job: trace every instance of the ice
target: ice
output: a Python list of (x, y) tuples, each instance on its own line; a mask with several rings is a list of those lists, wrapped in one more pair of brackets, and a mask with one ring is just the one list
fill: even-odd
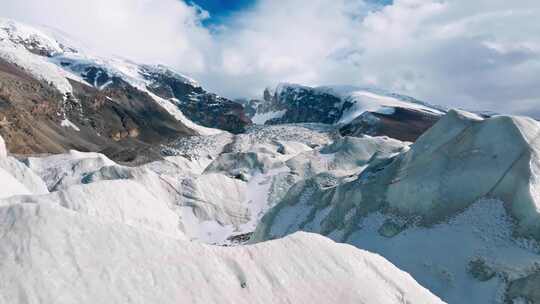
[(281, 118), (286, 112), (286, 110), (282, 110), (280, 111), (273, 111), (262, 113), (256, 113), (251, 119), (253, 123), (258, 124), (262, 124), (260, 125), (267, 123), (265, 122), (272, 119)]
[(3, 139), (1, 135), (0, 138), (0, 157), (6, 157), (7, 155), (7, 151), (4, 139)]
[[(254, 233), (252, 242), (277, 238), (302, 230), (320, 233), (336, 240), (371, 250), (384, 256), (401, 268), (409, 272), (422, 284), (450, 303), (503, 303), (508, 282), (536, 274), (540, 257), (537, 243), (540, 239), (539, 187), (538, 183), (540, 140), (540, 123), (530, 118), (511, 116), (497, 116), (485, 119), (467, 112), (452, 110), (432, 128), (420, 137), (411, 147), (396, 154), (388, 153), (369, 160), (368, 165), (359, 175), (344, 180), (324, 172), (302, 181), (293, 186), (282, 201), (265, 215)], [(323, 152), (344, 151), (338, 142), (322, 149)], [(477, 263), (485, 269), (470, 270), (471, 263)]]
[(65, 119), (61, 121), (61, 126), (67, 128), (71, 128), (78, 132), (81, 130), (73, 123), (68, 119)]

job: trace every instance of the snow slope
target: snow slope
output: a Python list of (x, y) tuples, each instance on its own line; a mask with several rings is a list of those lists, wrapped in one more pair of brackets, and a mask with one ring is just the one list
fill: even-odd
[(47, 205), (16, 204), (0, 208), (0, 223), (10, 223), (0, 225), (0, 252), (2, 280), (0, 284), (0, 303), (21, 302), (74, 303), (175, 303), (335, 303), (339, 302), (358, 303), (443, 303), (418, 284), (409, 276), (396, 268), (379, 256), (344, 245), (339, 245), (321, 237), (307, 234), (298, 234), (285, 239), (247, 247), (223, 248), (172, 239), (162, 235), (89, 217), (58, 207)]
[(6, 157), (7, 155), (7, 151), (4, 139), (0, 136), (0, 157)]
[(0, 182), (2, 186), (2, 190), (0, 192), (0, 199), (2, 198), (9, 197), (15, 195), (31, 194), (31, 192), (21, 183), (4, 169), (0, 168)]
[(344, 102), (348, 102), (353, 105), (345, 111), (340, 119), (339, 123), (345, 124), (350, 122), (355, 118), (366, 112), (374, 112), (384, 114), (392, 114), (395, 108), (404, 108), (441, 116), (445, 114), (447, 110), (441, 107), (427, 104), (408, 96), (390, 93), (381, 90), (370, 88), (364, 88), (352, 86), (321, 86), (314, 89), (324, 92), (333, 94), (340, 97)]
[(502, 303), (509, 300), (505, 289), (515, 280), (524, 279), (537, 273), (537, 266), (540, 261), (540, 229), (540, 208), (538, 183), (540, 140), (540, 124), (532, 119), (521, 117), (498, 116), (487, 119), (465, 112), (452, 110), (408, 149), (395, 156), (390, 155), (371, 161), (359, 176), (348, 179), (332, 179), (322, 174), (295, 184), (281, 202), (264, 216), (253, 237), (254, 241), (271, 239), (301, 230), (320, 233), (336, 240), (372, 250), (384, 256), (450, 303)]
[(0, 135), (0, 199), (15, 195), (36, 194), (43, 194), (48, 193), (46, 185), (34, 172), (14, 158), (7, 155), (7, 150), (3, 139)]

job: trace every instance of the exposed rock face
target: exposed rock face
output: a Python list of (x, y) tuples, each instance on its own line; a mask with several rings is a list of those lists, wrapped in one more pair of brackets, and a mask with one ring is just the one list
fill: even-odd
[(183, 77), (163, 67), (158, 67), (144, 66), (142, 72), (145, 78), (151, 81), (147, 88), (154, 93), (163, 98), (176, 100), (176, 104), (189, 119), (203, 126), (225, 130), (234, 133), (239, 133), (245, 130), (245, 127), (251, 124), (251, 120), (246, 116), (243, 107), (237, 103), (204, 90), (201, 86), (194, 82), (187, 80)]
[(447, 111), (443, 108), (429, 105), (411, 97), (384, 92), (379, 90), (351, 87), (312, 87), (290, 84), (281, 84), (274, 90), (266, 89), (263, 94), (263, 100), (253, 100), (241, 102), (254, 123), (261, 124), (299, 123), (312, 122), (337, 125), (341, 127), (340, 133), (345, 136), (360, 136), (364, 135), (379, 136), (388, 136), (396, 139), (413, 142), (436, 122)]
[(87, 151), (138, 149), (150, 144), (162, 143), (180, 136), (189, 136), (197, 133), (181, 123), (165, 110), (155, 103), (149, 95), (134, 88), (119, 78), (110, 79), (107, 87), (102, 90), (71, 80), (73, 91), (68, 97), (63, 97), (55, 88), (34, 79), (16, 66), (0, 59), (0, 120), (0, 133), (5, 137), (9, 150), (16, 154), (59, 153), (69, 149), (76, 149)]
[(440, 116), (426, 112), (405, 108), (397, 107), (390, 113), (365, 112), (349, 123), (340, 128), (340, 133), (344, 136), (360, 136), (364, 134), (372, 136), (387, 136), (404, 141), (415, 142), (419, 137), (436, 123), (440, 118)]
[(273, 94), (269, 90), (265, 90), (264, 95), (264, 103), (259, 103), (257, 112), (281, 111), (285, 111), (281, 117), (276, 117), (268, 119), (265, 123), (268, 124), (293, 123), (310, 123), (314, 122), (319, 123), (332, 124), (338, 122), (344, 111), (350, 104), (343, 105), (342, 99), (332, 94), (326, 92), (314, 90), (312, 88), (303, 86), (282, 84), (277, 88)]

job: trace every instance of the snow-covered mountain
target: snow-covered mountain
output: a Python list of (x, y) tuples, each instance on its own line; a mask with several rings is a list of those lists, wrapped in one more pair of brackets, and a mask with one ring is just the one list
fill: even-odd
[(240, 132), (252, 122), (244, 115), (243, 108), (236, 103), (206, 91), (197, 82), (166, 67), (140, 64), (120, 58), (98, 56), (53, 31), (32, 27), (10, 20), (0, 19), (0, 78), (2, 85), (0, 93), (0, 118), (4, 126), (3, 134), (13, 152), (24, 153), (60, 152), (72, 148), (94, 151), (103, 149), (110, 155), (119, 155), (127, 147), (136, 150), (146, 145), (160, 143), (182, 136), (198, 134), (218, 134), (220, 129), (232, 132)]
[(404, 140), (413, 141), (436, 122), (440, 117), (446, 113), (447, 109), (422, 102), (410, 97), (369, 88), (363, 88), (351, 86), (336, 86), (310, 87), (301, 85), (282, 83), (274, 89), (266, 89), (261, 100), (251, 100), (243, 105), (255, 124), (312, 123), (337, 124), (342, 126), (342, 135), (353, 135), (368, 134), (374, 136), (385, 135)]
[(295, 184), (279, 204), (264, 216), (254, 236), (254, 241), (274, 239), (300, 230), (320, 233), (340, 242), (344, 242), (379, 253), (401, 268), (409, 272), (422, 284), (450, 303), (517, 303), (538, 303), (538, 294), (532, 286), (538, 286), (538, 266), (540, 262), (540, 185), (540, 123), (529, 118), (500, 116), (484, 119), (477, 115), (452, 110), (408, 149), (395, 155), (373, 159), (359, 176), (349, 179), (340, 179), (327, 174), (321, 174)]

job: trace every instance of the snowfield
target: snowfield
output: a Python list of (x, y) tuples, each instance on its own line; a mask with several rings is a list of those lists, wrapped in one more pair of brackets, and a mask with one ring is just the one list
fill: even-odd
[[(5, 155), (1, 156), (0, 181), (2, 185), (0, 204), (0, 269), (3, 279), (0, 283), (0, 303), (266, 303), (444, 303), (406, 273), (398, 269), (380, 256), (312, 234), (298, 233), (283, 239), (247, 246), (227, 247), (213, 246), (187, 240), (180, 226), (182, 219), (170, 204), (175, 194), (181, 196), (170, 175), (172, 166), (161, 166), (168, 175), (161, 176), (147, 168), (160, 167), (155, 163), (139, 168), (120, 167), (97, 153), (72, 152), (68, 154), (26, 159), (25, 165)], [(257, 201), (253, 193), (247, 193), (255, 205), (251, 208), (260, 212), (265, 208), (264, 199)], [(256, 174), (250, 182), (268, 187), (267, 180)], [(217, 173), (213, 173), (199, 178), (219, 179), (213, 189), (222, 186)], [(201, 225), (200, 219), (195, 215), (193, 226)], [(193, 171), (187, 170), (177, 175), (193, 175)], [(159, 184), (163, 178), (171, 189)], [(254, 229), (254, 220), (244, 224)], [(38, 175), (49, 180), (40, 184)], [(31, 192), (24, 184), (33, 185)]]

